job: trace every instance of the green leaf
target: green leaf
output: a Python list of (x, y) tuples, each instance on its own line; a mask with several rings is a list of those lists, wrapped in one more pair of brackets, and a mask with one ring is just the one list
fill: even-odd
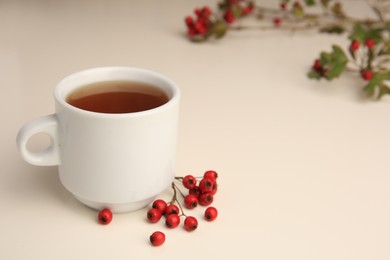
[(344, 70), (346, 66), (346, 63), (336, 63), (325, 73), (325, 77), (328, 79), (332, 79), (337, 77), (341, 75), (341, 74)]
[(228, 29), (228, 25), (224, 22), (219, 20), (214, 23), (212, 30), (216, 38), (222, 38), (226, 33)]
[(377, 44), (381, 42), (382, 42), (382, 36), (383, 28), (373, 28), (375, 29), (371, 29), (367, 31), (366, 39), (374, 39), (376, 43)]
[(379, 90), (378, 99), (380, 99), (383, 95), (388, 94), (390, 94), (390, 88), (384, 84), (383, 83), (379, 85)]
[(360, 42), (364, 42), (367, 37), (368, 31), (360, 24), (358, 23), (354, 25), (352, 32), (349, 37), (350, 40), (355, 40)]
[(352, 32), (349, 37), (350, 40), (356, 40), (360, 42), (364, 42), (368, 39), (372, 39), (375, 40), (376, 44), (382, 42), (382, 33), (384, 29), (385, 28), (371, 28), (369, 29), (365, 27), (361, 24), (356, 24), (353, 28)]
[(312, 6), (316, 4), (315, 0), (304, 0), (307, 6)]
[(382, 72), (378, 72), (374, 73), (373, 77), (369, 83), (365, 86), (364, 85), (363, 91), (365, 91), (369, 96), (373, 96), (375, 92), (375, 90), (377, 87), (379, 91), (378, 94), (378, 98), (380, 98), (384, 95), (386, 94), (390, 94), (390, 89), (384, 83), (385, 80), (390, 80), (390, 72), (388, 71), (380, 71)]
[(232, 4), (234, 5), (231, 5), (231, 10), (233, 14), (234, 17), (236, 18), (240, 18), (242, 15), (242, 10), (240, 6), (236, 4)]
[(324, 77), (330, 80), (340, 76), (345, 69), (348, 62), (348, 59), (346, 55), (342, 49), (338, 46), (333, 44), (332, 48), (332, 52), (328, 53), (323, 51), (320, 55), (320, 61), (322, 65), (325, 69)]
[(307, 75), (308, 77), (312, 79), (316, 79), (319, 80), (322, 76), (320, 73), (312, 69), (312, 70), (309, 71)]
[(299, 2), (295, 2), (297, 3), (293, 5), (293, 12), (296, 17), (303, 17), (304, 15), (304, 11), (303, 7), (299, 4), (296, 4)]

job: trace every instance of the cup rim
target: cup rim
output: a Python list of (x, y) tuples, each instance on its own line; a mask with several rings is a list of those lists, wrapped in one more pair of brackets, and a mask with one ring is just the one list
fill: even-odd
[[(107, 66), (105, 67), (95, 67), (78, 71), (67, 76), (60, 81), (56, 86), (54, 90), (54, 97), (57, 103), (63, 107), (76, 113), (87, 116), (109, 118), (135, 117), (144, 116), (156, 113), (169, 108), (178, 102), (180, 98), (180, 90), (176, 83), (160, 73), (150, 70), (136, 67), (116, 66)], [(92, 74), (102, 73), (108, 76), (115, 72), (126, 73), (147, 77), (158, 80), (168, 86), (172, 92), (172, 95), (166, 103), (160, 106), (150, 109), (136, 112), (122, 113), (104, 113), (85, 110), (73, 106), (66, 101), (67, 94), (86, 84), (77, 84), (78, 79), (89, 76)], [(99, 82), (101, 80), (96, 80), (89, 83)], [(161, 86), (154, 84), (157, 87), (161, 88)], [(143, 82), (141, 79), (137, 81)], [(111, 79), (107, 78), (107, 81)], [(123, 79), (117, 79), (118, 81)], [(113, 78), (113, 80), (117, 80)]]

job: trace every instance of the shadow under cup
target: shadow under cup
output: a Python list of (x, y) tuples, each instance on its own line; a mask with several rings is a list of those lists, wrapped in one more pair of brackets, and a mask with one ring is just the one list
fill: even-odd
[[(56, 113), (35, 120), (25, 125), (21, 130), (18, 136), (18, 145), (25, 160), (30, 163), (38, 165), (58, 165), (60, 179), (65, 188), (69, 191), (81, 202), (90, 207), (97, 209), (108, 208), (115, 212), (127, 212), (136, 210), (146, 206), (158, 195), (170, 186), (174, 178), (178, 122), (180, 92), (176, 84), (164, 76), (154, 72), (142, 69), (125, 67), (101, 67), (78, 72), (67, 77), (60, 82), (55, 89), (54, 93)], [(161, 105), (153, 108), (137, 112), (123, 113), (108, 113), (94, 112), (78, 108), (69, 104), (67, 99), (71, 94), (88, 85), (98, 85), (103, 82), (136, 82), (156, 87), (164, 93), (168, 100)], [(30, 136), (39, 132), (47, 133), (52, 138), (52, 146), (42, 154), (31, 154), (24, 146)]]

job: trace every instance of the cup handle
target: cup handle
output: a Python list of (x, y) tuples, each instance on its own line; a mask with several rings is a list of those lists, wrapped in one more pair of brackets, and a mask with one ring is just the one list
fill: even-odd
[[(56, 115), (52, 114), (38, 118), (24, 125), (19, 131), (17, 135), (17, 145), (20, 152), (24, 160), (29, 163), (34, 165), (43, 166), (51, 166), (60, 164), (59, 150), (58, 129), (58, 121)], [(46, 133), (50, 138), (50, 144), (47, 148), (42, 151), (36, 152), (32, 152), (27, 149), (27, 142), (33, 135), (39, 133)]]

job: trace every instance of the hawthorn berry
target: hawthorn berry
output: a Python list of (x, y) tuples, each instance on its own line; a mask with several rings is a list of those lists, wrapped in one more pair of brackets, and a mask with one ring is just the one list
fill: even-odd
[(195, 188), (196, 184), (196, 182), (197, 182), (195, 177), (191, 175), (187, 175), (183, 178), (182, 182), (183, 186), (188, 189), (192, 189)]
[(167, 203), (163, 200), (161, 199), (157, 199), (159, 200), (155, 200), (152, 205), (152, 208), (154, 208), (158, 210), (163, 214), (164, 214), (167, 207)]
[(214, 183), (214, 184), (211, 191), (209, 193), (214, 196), (216, 194), (218, 190), (218, 188), (217, 183)]
[(226, 10), (223, 16), (224, 20), (228, 23), (230, 24), (234, 22), (235, 20), (234, 14), (233, 14), (232, 10), (228, 9), (229, 10)]
[(151, 244), (154, 246), (158, 246), (162, 245), (165, 241), (165, 235), (164, 233), (160, 231), (157, 231), (155, 232), (151, 235), (149, 239), (150, 239)]
[(313, 70), (318, 71), (320, 71), (322, 67), (322, 66), (319, 59), (316, 59), (314, 62), (313, 66)]
[(208, 192), (200, 194), (198, 198), (199, 204), (203, 206), (207, 206), (211, 204), (213, 201), (214, 200), (213, 195)]
[(112, 214), (111, 210), (110, 210), (106, 208), (102, 210), (101, 210), (98, 215), (98, 219), (99, 223), (104, 225), (109, 224), (112, 220), (113, 215)]
[(189, 195), (185, 196), (184, 201), (185, 206), (189, 209), (193, 209), (193, 208), (197, 207), (198, 203), (199, 203), (198, 200), (197, 196), (192, 194), (187, 194)]
[(165, 215), (167, 216), (173, 214), (174, 214), (178, 215), (180, 212), (179, 208), (177, 208), (179, 207), (173, 204), (171, 204), (167, 206), (165, 211)]
[(375, 45), (376, 43), (374, 39), (370, 38), (369, 38), (365, 41), (365, 45), (368, 49), (372, 49)]
[(212, 13), (210, 7), (206, 6), (202, 8), (201, 12), (201, 16), (209, 17), (211, 14)]
[(216, 219), (218, 215), (218, 212), (216, 208), (212, 207), (208, 207), (205, 211), (205, 214), (204, 215), (206, 220), (208, 221), (212, 221)]
[(155, 208), (150, 209), (147, 213), (147, 218), (149, 222), (154, 223), (158, 222), (161, 218), (162, 217), (162, 213), (157, 209)]
[(275, 17), (273, 21), (275, 26), (280, 26), (281, 22), (282, 22), (281, 18), (277, 17), (276, 18)]
[(202, 193), (201, 192), (198, 186), (195, 186), (195, 187), (189, 190), (189, 194), (196, 195), (194, 196), (198, 196)]
[(218, 177), (218, 173), (217, 172), (212, 170), (209, 170), (205, 172), (203, 178), (208, 178), (213, 180), (216, 181)]
[(366, 69), (361, 71), (361, 76), (364, 80), (369, 81), (371, 80), (373, 76), (373, 72), (370, 70)]
[(166, 226), (170, 228), (174, 228), (178, 226), (180, 223), (180, 217), (176, 214), (171, 214), (166, 217), (166, 223), (165, 221)]
[(191, 16), (187, 16), (185, 19), (185, 22), (187, 26), (192, 26), (194, 23), (194, 21), (192, 17)]
[(213, 186), (215, 183), (215, 181), (211, 179), (207, 178), (203, 178), (199, 183), (199, 189), (201, 193), (204, 193), (212, 191), (213, 187)]
[(251, 13), (252, 11), (253, 13), (254, 8), (254, 4), (253, 2), (249, 2), (248, 5), (242, 8), (241, 13), (243, 15), (247, 15)]
[(286, 2), (282, 2), (280, 5), (280, 9), (285, 10), (287, 9), (287, 6)]
[(194, 231), (198, 226), (198, 222), (196, 218), (191, 216), (189, 216), (185, 218), (184, 224), (184, 228), (188, 231)]
[(358, 50), (360, 46), (360, 42), (356, 40), (353, 40), (350, 45), (349, 49), (352, 51), (354, 51)]

